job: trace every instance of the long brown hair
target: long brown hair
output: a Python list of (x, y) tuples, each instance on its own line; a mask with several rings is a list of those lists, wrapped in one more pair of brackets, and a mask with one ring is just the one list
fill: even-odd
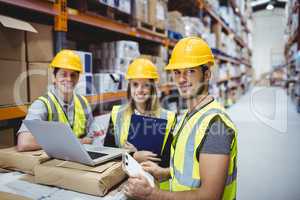
[[(145, 105), (145, 110), (147, 113), (148, 114), (153, 115), (153, 114), (155, 115), (159, 109), (160, 108), (159, 101), (157, 93), (157, 89), (155, 83), (156, 82), (152, 79), (150, 79), (150, 98), (145, 102), (146, 106)], [(133, 112), (136, 108), (135, 102), (132, 97), (131, 94), (131, 92), (130, 81), (129, 81), (127, 89), (127, 97), (130, 109)]]

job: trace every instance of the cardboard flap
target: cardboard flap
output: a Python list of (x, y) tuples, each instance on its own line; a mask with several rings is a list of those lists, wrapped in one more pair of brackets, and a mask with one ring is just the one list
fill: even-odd
[(68, 168), (73, 169), (86, 171), (99, 173), (103, 173), (103, 172), (111, 167), (117, 163), (119, 163), (114, 161), (113, 161), (102, 164), (98, 166), (94, 166), (94, 167), (78, 163), (74, 162), (66, 161), (62, 161), (57, 164), (54, 166), (59, 167)]
[(30, 199), (29, 198), (25, 197), (15, 194), (5, 192), (1, 192), (0, 190), (0, 194), (1, 200), (32, 200)]
[(9, 17), (2, 15), (0, 15), (0, 23), (5, 27), (15, 29), (31, 32), (36, 33), (38, 33), (36, 29), (29, 23), (21, 20)]
[(1, 152), (5, 152), (14, 154), (15, 155), (29, 156), (36, 157), (41, 157), (42, 161), (44, 159), (42, 158), (49, 159), (48, 155), (42, 150), (31, 151), (23, 152), (18, 152), (16, 148), (17, 147), (10, 147), (12, 148), (2, 149), (1, 148)]

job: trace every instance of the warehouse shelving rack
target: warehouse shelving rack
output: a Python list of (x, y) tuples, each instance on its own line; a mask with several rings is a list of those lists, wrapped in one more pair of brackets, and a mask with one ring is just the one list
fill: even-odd
[(288, 81), (287, 83), (288, 87), (288, 92), (295, 103), (297, 108), (297, 110), (300, 114), (300, 98), (299, 94), (296, 94), (295, 90), (295, 86), (296, 84), (300, 84), (300, 71), (296, 70), (296, 63), (295, 58), (288, 56), (288, 53), (291, 47), (295, 44), (297, 45), (297, 51), (300, 51), (300, 25), (299, 27), (300, 19), (300, 5), (299, 1), (295, 1), (294, 5), (293, 6), (291, 14), (290, 12), (289, 14), (287, 22), (289, 26), (292, 22), (292, 15), (297, 13), (298, 17), (298, 26), (296, 30), (292, 33), (290, 34), (286, 44), (285, 47), (285, 53)]
[[(63, 45), (61, 44), (65, 37), (65, 32), (69, 21), (113, 32), (131, 37), (137, 40), (144, 40), (163, 45), (172, 49), (175, 45), (177, 41), (169, 39), (165, 37), (156, 35), (142, 30), (129, 24), (119, 22), (109, 18), (87, 12), (83, 12), (80, 8), (76, 9), (71, 9), (66, 7), (67, 3), (67, 0), (56, 0), (55, 3), (49, 0), (20, 0), (16, 1), (6, 0), (0, 0), (0, 5), (4, 5), (21, 9), (44, 15), (53, 19), (55, 19), (54, 27), (57, 35), (56, 47), (60, 47), (56, 51)], [(10, 106), (0, 107), (0, 121), (21, 118), (25, 116), (29, 105), (19, 105), (17, 106)], [(94, 104), (101, 103), (107, 103), (119, 100), (124, 100), (126, 97), (126, 92), (122, 91), (118, 92), (114, 92), (101, 94), (87, 97), (90, 103)], [(216, 20), (220, 23), (225, 31), (229, 34), (233, 34), (236, 42), (243, 48), (247, 48), (251, 55), (251, 51), (245, 42), (232, 30), (222, 21), (221, 17), (216, 14), (210, 7), (204, 4), (204, 7), (199, 8), (205, 10)], [(233, 64), (240, 64), (242, 63), (251, 68), (251, 63), (247, 60), (242, 58), (238, 59), (222, 55), (215, 55), (215, 58), (223, 62), (229, 62)], [(160, 87), (161, 91), (167, 94), (172, 90), (176, 89), (173, 83), (166, 83)], [(246, 28), (246, 23), (241, 14), (237, 11), (237, 15), (240, 17), (245, 30), (249, 32), (248, 26)], [(66, 13), (67, 11), (67, 19), (65, 19), (65, 24), (61, 24), (57, 21), (62, 20), (63, 22)], [(230, 0), (231, 6), (236, 7), (235, 0)], [(219, 82), (223, 82), (225, 80), (219, 80)], [(79, 0), (83, 2), (87, 0)], [(232, 78), (228, 78), (227, 82)]]

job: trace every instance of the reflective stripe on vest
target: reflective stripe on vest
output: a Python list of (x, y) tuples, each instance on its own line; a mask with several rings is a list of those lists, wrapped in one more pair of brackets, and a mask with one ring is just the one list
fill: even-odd
[[(181, 173), (176, 167), (174, 161), (176, 153), (172, 146), (171, 155), (171, 160), (170, 165), (172, 178), (173, 178), (171, 186), (176, 186), (176, 184), (180, 184), (186, 189), (190, 189), (197, 188), (201, 186), (201, 178), (193, 178), (194, 168), (193, 170), (194, 164), (194, 153), (192, 153), (189, 150), (193, 149), (195, 152), (195, 137), (199, 128), (202, 126), (202, 122), (204, 121), (206, 117), (214, 115), (220, 115), (222, 119), (224, 116), (229, 121), (224, 123), (231, 128), (236, 132), (236, 130), (227, 114), (220, 109), (215, 108), (211, 108), (205, 112), (193, 123), (194, 125), (190, 131), (185, 133), (189, 133), (188, 136), (187, 142), (184, 147), (181, 146), (180, 148), (185, 148), (184, 154), (184, 158), (183, 172)], [(236, 158), (234, 158), (232, 163), (233, 169), (229, 169), (227, 178), (226, 183), (226, 187), (233, 183), (236, 179), (237, 173), (236, 162)], [(171, 188), (172, 191), (178, 191), (178, 188)], [(233, 145), (233, 151), (236, 151), (236, 146)], [(205, 126), (203, 130), (207, 130)], [(233, 141), (235, 143), (235, 137)], [(229, 124), (232, 123), (232, 125)], [(179, 134), (181, 133), (176, 133)], [(177, 186), (180, 187), (182, 186)], [(234, 189), (235, 191), (235, 186)]]
[(48, 92), (47, 95), (39, 97), (38, 99), (40, 100), (46, 105), (48, 114), (48, 121), (57, 121), (70, 125), (74, 133), (77, 137), (81, 137), (85, 135), (86, 133), (86, 123), (89, 116), (88, 102), (85, 98), (79, 95), (74, 95), (74, 113), (73, 126), (71, 126), (69, 122), (67, 117), (64, 112), (60, 104), (54, 95), (50, 92)]

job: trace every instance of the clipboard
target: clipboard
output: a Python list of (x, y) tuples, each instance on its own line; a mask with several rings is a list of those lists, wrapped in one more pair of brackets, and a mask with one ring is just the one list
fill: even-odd
[(131, 118), (131, 120), (127, 141), (134, 145), (137, 149), (138, 151), (145, 150), (150, 151), (157, 154), (157, 155), (161, 156), (161, 151), (163, 144), (166, 131), (167, 121), (166, 119), (156, 118), (139, 115), (133, 114)]

